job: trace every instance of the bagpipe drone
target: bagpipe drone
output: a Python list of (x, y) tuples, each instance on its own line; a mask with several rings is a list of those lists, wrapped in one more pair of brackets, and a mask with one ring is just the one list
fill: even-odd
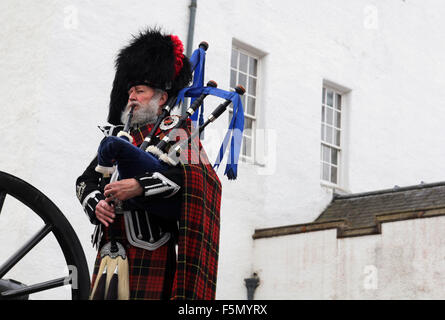
[[(98, 149), (98, 164), (95, 171), (102, 173), (105, 177), (109, 177), (117, 168), (120, 179), (130, 178), (146, 172), (163, 172), (171, 166), (176, 166), (180, 161), (180, 156), (193, 140), (202, 134), (205, 128), (223, 114), (229, 105), (233, 103), (233, 114), (228, 129), (221, 146), (214, 167), (219, 167), (228, 146), (230, 145), (225, 173), (230, 181), (237, 178), (237, 168), (244, 125), (244, 113), (240, 96), (244, 94), (246, 90), (239, 84), (232, 93), (218, 88), (216, 82), (210, 81), (203, 87), (203, 83), (206, 51), (209, 45), (203, 41), (190, 57), (191, 70), (193, 74), (193, 84), (179, 91), (176, 97), (170, 97), (162, 110), (150, 132), (139, 147), (132, 144), (132, 138), (130, 132), (134, 106), (131, 107), (128, 117), (123, 129), (117, 136), (109, 136), (103, 139)], [(209, 94), (225, 99), (208, 117), (207, 121), (203, 123), (204, 100)], [(178, 133), (185, 125), (189, 117), (197, 125), (197, 111), (201, 105), (201, 117), (199, 126), (188, 137), (177, 142)], [(192, 98), (191, 103), (184, 115), (180, 117), (170, 115), (173, 108), (184, 103), (185, 96)], [(157, 144), (153, 143), (153, 138), (159, 127), (162, 131), (161, 138)]]

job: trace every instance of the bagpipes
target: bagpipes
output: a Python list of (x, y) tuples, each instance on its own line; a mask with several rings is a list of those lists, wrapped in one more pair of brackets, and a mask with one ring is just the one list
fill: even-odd
[[(240, 97), (246, 90), (241, 86), (237, 86), (233, 92), (225, 91), (217, 88), (216, 82), (210, 81), (203, 87), (205, 54), (208, 47), (208, 43), (202, 42), (190, 59), (192, 70), (194, 74), (192, 86), (180, 90), (176, 97), (170, 97), (149, 133), (139, 147), (132, 144), (133, 138), (130, 133), (134, 107), (130, 109), (124, 128), (115, 136), (108, 136), (103, 139), (98, 149), (98, 164), (95, 171), (102, 173), (105, 179), (112, 175), (111, 181), (118, 177), (122, 179), (131, 178), (147, 172), (162, 172), (179, 163), (182, 155), (188, 156), (189, 147), (195, 139), (199, 137), (207, 126), (223, 114), (231, 103), (233, 104), (233, 114), (214, 166), (219, 166), (228, 146), (230, 150), (225, 173), (229, 179), (237, 179), (237, 167), (244, 124), (244, 113)], [(100, 252), (102, 260), (98, 272), (99, 276), (96, 280), (91, 295), (91, 299), (110, 299), (114, 298), (129, 299), (129, 271), (126, 253), (121, 244), (116, 241), (111, 228), (107, 230), (111, 241), (104, 245)], [(203, 121), (203, 101), (209, 94), (225, 99), (209, 116), (206, 122)], [(183, 104), (185, 96), (192, 98), (192, 103), (184, 115), (180, 117), (170, 115), (174, 106)], [(188, 130), (182, 130), (187, 126), (189, 117), (196, 122), (198, 108), (201, 107), (201, 116), (199, 128), (189, 134)], [(157, 247), (168, 241), (170, 235), (167, 231), (157, 242), (148, 244)], [(123, 215), (129, 231), (134, 224), (129, 219), (128, 211)], [(185, 132), (187, 138), (177, 141), (176, 137)], [(156, 133), (161, 130), (158, 143), (154, 144)], [(132, 235), (127, 233), (127, 238), (136, 241)], [(136, 215), (136, 229), (140, 226), (138, 218)], [(117, 200), (116, 208), (120, 207), (122, 203)], [(151, 225), (146, 217), (147, 227)]]
[[(117, 167), (120, 179), (130, 178), (148, 172), (163, 172), (171, 166), (175, 166), (179, 163), (182, 150), (187, 149), (192, 140), (202, 133), (207, 126), (225, 112), (229, 105), (233, 103), (233, 114), (228, 131), (224, 139), (214, 166), (219, 167), (230, 140), (230, 150), (225, 173), (231, 180), (237, 178), (237, 166), (242, 138), (242, 133), (244, 126), (244, 113), (240, 96), (244, 94), (245, 90), (241, 85), (237, 86), (233, 92), (218, 89), (215, 81), (209, 81), (206, 86), (202, 86), (204, 75), (205, 53), (208, 47), (207, 42), (202, 42), (192, 55), (190, 59), (194, 76), (192, 86), (182, 89), (176, 97), (171, 97), (163, 108), (149, 134), (138, 148), (132, 144), (132, 138), (130, 134), (131, 122), (133, 115), (133, 106), (130, 111), (123, 130), (116, 136), (109, 136), (103, 139), (98, 150), (98, 164), (95, 171), (102, 173), (106, 178), (115, 171)], [(187, 139), (177, 142), (175, 138), (184, 127), (188, 118), (195, 119), (197, 115), (196, 111), (201, 106), (201, 117), (203, 113), (203, 101), (209, 94), (225, 99), (210, 115), (205, 123), (201, 124)], [(185, 97), (195, 98), (183, 116), (169, 116), (174, 106), (183, 103)], [(153, 138), (159, 127), (162, 131), (161, 139), (157, 144), (153, 144)]]

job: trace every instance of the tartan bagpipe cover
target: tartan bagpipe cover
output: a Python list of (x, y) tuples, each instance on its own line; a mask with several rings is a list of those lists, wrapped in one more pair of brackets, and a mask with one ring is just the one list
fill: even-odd
[[(185, 299), (210, 300), (215, 298), (218, 263), (220, 221), (221, 183), (207, 157), (197, 136), (189, 146), (185, 155), (181, 154), (184, 173), (184, 181), (183, 200), (179, 225), (177, 266), (172, 291), (172, 299), (181, 300)], [(188, 121), (188, 134), (190, 134), (191, 126), (191, 121)]]

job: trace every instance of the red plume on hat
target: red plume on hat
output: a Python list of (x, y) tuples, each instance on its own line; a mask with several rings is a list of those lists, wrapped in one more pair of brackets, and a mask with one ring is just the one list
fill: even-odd
[(191, 82), (192, 74), (189, 59), (183, 54), (184, 48), (180, 39), (174, 35), (165, 35), (158, 29), (149, 28), (133, 37), (129, 45), (120, 50), (115, 63), (116, 73), (110, 97), (110, 102), (108, 118), (108, 122), (115, 125), (121, 124), (120, 117), (128, 101), (128, 91), (130, 87), (139, 84), (144, 84), (148, 86), (166, 91), (170, 96), (176, 95), (179, 90), (185, 87)]

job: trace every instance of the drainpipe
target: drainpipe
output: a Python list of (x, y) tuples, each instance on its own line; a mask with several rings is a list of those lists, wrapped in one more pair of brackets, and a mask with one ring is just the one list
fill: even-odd
[[(186, 55), (189, 59), (191, 57), (193, 50), (192, 51), (194, 34), (195, 21), (197, 6), (197, 0), (192, 0), (190, 1), (189, 10), (190, 14), (189, 18), (188, 31), (186, 49)], [(184, 102), (182, 106), (181, 114), (184, 115), (186, 112), (187, 107), (186, 107), (189, 103), (189, 98), (187, 98)]]
[(187, 57), (191, 58), (190, 57), (192, 53), (193, 40), (194, 36), (195, 19), (196, 15), (197, 5), (197, 0), (191, 0), (189, 8), (190, 12), (190, 16), (189, 20), (188, 31), (187, 41), (186, 48), (187, 46), (186, 53)]

